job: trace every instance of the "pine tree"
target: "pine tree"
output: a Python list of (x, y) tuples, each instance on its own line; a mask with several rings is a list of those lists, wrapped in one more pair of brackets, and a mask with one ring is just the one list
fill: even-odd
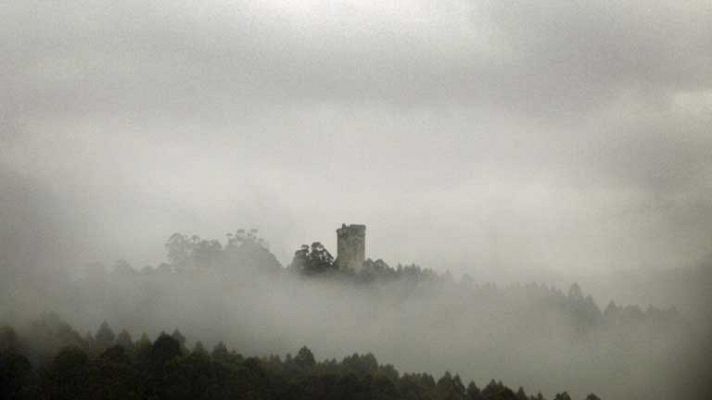
[(115, 334), (106, 321), (103, 321), (95, 336), (96, 345), (101, 349), (105, 349), (109, 347), (114, 344)]
[(124, 329), (117, 335), (115, 343), (120, 346), (124, 348), (126, 350), (132, 350), (133, 348), (133, 344), (131, 336), (128, 332)]

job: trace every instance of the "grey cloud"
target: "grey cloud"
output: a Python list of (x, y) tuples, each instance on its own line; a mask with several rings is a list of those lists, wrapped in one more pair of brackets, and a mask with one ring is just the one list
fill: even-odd
[(702, 2), (685, 8), (662, 3), (643, 8), (630, 4), (552, 2), (544, 4), (513, 1), (483, 5), (454, 1), (452, 9), (441, 9), (428, 2), (417, 2), (412, 8), (422, 7), (410, 20), (432, 19), (410, 25), (368, 14), (367, 6), (325, 13), (320, 19), (302, 21), (292, 15), (274, 16), (274, 10), (244, 2), (221, 9), (219, 3), (199, 8), (182, 3), (168, 4), (151, 2), (122, 5), (101, 2), (76, 5), (40, 2), (23, 4), (5, 31), (10, 56), (7, 67), (31, 81), (19, 83), (19, 96), (28, 96), (26, 84), (39, 93), (25, 101), (46, 101), (51, 108), (63, 97), (90, 103), (76, 106), (125, 110), (133, 107), (198, 112), (205, 108), (240, 106), (256, 101), (278, 101), (344, 102), (357, 105), (362, 101), (401, 105), (464, 103), (476, 105), (494, 104), (506, 111), (544, 113), (580, 112), (617, 97), (619, 90), (670, 90), (710, 85), (710, 49), (709, 6)]
[[(150, 216), (158, 221), (156, 230), (194, 225), (210, 232), (222, 232), (225, 216), (260, 219), (254, 210), (280, 209), (280, 218), (271, 218), (267, 230), (294, 229), (275, 241), (283, 259), (298, 241), (317, 239), (343, 220), (389, 221), (382, 231), (397, 232), (415, 220), (433, 227), (433, 234), (455, 235), (481, 244), (487, 230), (516, 230), (516, 217), (529, 221), (558, 208), (574, 210), (568, 225), (560, 228), (575, 238), (602, 231), (587, 215), (632, 215), (650, 221), (650, 226), (622, 218), (611, 231), (621, 236), (649, 234), (664, 228), (681, 236), (708, 237), (712, 232), (689, 220), (708, 221), (709, 210), (700, 202), (712, 192), (704, 183), (710, 175), (711, 49), (710, 6), (705, 2), (668, 3), (604, 2), (433, 2), (425, 0), (405, 3), (356, 2), (330, 6), (320, 0), (289, 6), (272, 2), (65, 2), (29, 1), (3, 5), (0, 48), (6, 56), (0, 62), (3, 155), (5, 168), (23, 171), (56, 188), (67, 202), (85, 207), (119, 198), (122, 206), (105, 211), (121, 230)], [(280, 227), (280, 221), (300, 221), (319, 202), (324, 222), (309, 230)], [(424, 259), (418, 241), (401, 249), (375, 248), (394, 261)], [(548, 231), (542, 219), (537, 230), (514, 235), (512, 258), (528, 259), (521, 245)], [(499, 208), (508, 198), (545, 196), (531, 201), (512, 201), (511, 210)], [(639, 253), (620, 249), (621, 262), (640, 259)], [(457, 224), (461, 214), (474, 218), (470, 228)], [(669, 246), (664, 252), (682, 253), (677, 260), (697, 257)], [(101, 220), (104, 210), (81, 214), (90, 220)], [(152, 231), (144, 239), (159, 242), (163, 237)], [(549, 240), (567, 242), (563, 234), (553, 233)], [(555, 196), (559, 191), (572, 194), (568, 199)], [(444, 239), (433, 252), (447, 249)], [(452, 256), (461, 261), (473, 254)]]

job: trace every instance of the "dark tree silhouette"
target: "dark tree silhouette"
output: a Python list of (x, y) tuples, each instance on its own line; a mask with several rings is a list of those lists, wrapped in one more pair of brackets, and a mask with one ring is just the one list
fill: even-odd
[(174, 338), (164, 333), (162, 333), (152, 345), (151, 354), (151, 360), (154, 365), (159, 366), (163, 366), (168, 362), (181, 355), (181, 350), (180, 343)]
[(107, 322), (103, 321), (96, 333), (94, 337), (95, 342), (101, 349), (105, 349), (114, 344), (115, 335), (113, 331)]

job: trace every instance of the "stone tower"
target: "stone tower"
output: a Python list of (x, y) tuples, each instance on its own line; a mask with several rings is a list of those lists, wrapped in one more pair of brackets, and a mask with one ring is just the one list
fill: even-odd
[(351, 225), (342, 224), (341, 228), (337, 229), (337, 255), (336, 264), (340, 269), (344, 269), (348, 268), (357, 271), (361, 269), (365, 260), (365, 237), (366, 225), (351, 224)]

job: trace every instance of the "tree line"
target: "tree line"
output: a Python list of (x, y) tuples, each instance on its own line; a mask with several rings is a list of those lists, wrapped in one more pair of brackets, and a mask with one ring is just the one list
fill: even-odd
[[(447, 372), (438, 378), (426, 373), (400, 373), (391, 365), (381, 365), (373, 354), (353, 354), (338, 361), (333, 359), (318, 361), (307, 346), (285, 356), (247, 357), (219, 342), (209, 352), (199, 340), (189, 348), (185, 338), (177, 328), (170, 334), (162, 332), (152, 341), (145, 333), (135, 341), (126, 330), (115, 333), (105, 321), (95, 333), (82, 336), (54, 314), (48, 314), (31, 325), (26, 336), (18, 335), (12, 327), (0, 327), (0, 396), (4, 399), (298, 399), (381, 399), (480, 400), (544, 400), (543, 394), (528, 395), (522, 387), (513, 390), (499, 381), (492, 380), (481, 388), (472, 381), (464, 383), (459, 376)], [(572, 400), (565, 391), (554, 395), (553, 400)], [(589, 394), (585, 400), (599, 400), (595, 394)]]
[[(574, 282), (566, 293), (556, 288), (538, 284), (516, 285), (509, 287), (498, 287), (493, 284), (478, 284), (467, 274), (458, 281), (448, 272), (441, 273), (413, 264), (392, 266), (380, 259), (367, 259), (359, 271), (341, 268), (336, 264), (335, 259), (321, 242), (314, 242), (310, 245), (303, 244), (295, 251), (291, 262), (284, 268), (270, 250), (267, 241), (260, 237), (256, 229), (239, 229), (233, 233), (228, 233), (224, 244), (215, 239), (205, 239), (195, 235), (176, 233), (170, 236), (165, 245), (167, 260), (156, 267), (147, 266), (139, 271), (123, 260), (117, 261), (111, 271), (122, 278), (162, 275), (177, 276), (205, 272), (219, 273), (228, 278), (245, 279), (245, 273), (258, 275), (289, 274), (307, 279), (322, 279), (348, 284), (384, 284), (398, 282), (408, 285), (436, 285), (462, 288), (477, 293), (497, 292), (501, 294), (524, 291), (533, 296), (546, 299), (548, 303), (573, 318), (582, 329), (613, 324), (625, 324), (649, 321), (660, 323), (678, 322), (680, 316), (675, 306), (663, 309), (650, 305), (644, 309), (637, 305), (620, 306), (611, 300), (605, 308), (600, 308), (591, 295), (585, 295), (579, 285)], [(103, 270), (104, 266), (99, 264), (93, 268)]]

